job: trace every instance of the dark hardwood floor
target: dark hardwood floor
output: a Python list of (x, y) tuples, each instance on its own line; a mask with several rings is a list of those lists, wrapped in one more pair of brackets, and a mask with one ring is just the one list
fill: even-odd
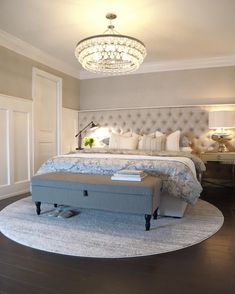
[[(104, 259), (78, 258), (53, 254), (32, 249), (18, 244), (0, 234), (0, 293), (28, 293), (32, 294), (43, 293), (92, 293), (100, 294), (159, 293), (163, 294), (174, 293), (219, 293), (224, 294), (235, 293), (235, 190), (230, 188), (217, 188), (209, 187), (204, 190), (202, 198), (214, 204), (223, 212), (225, 219), (223, 227), (215, 235), (199, 244), (177, 251), (148, 257), (121, 259)], [(14, 201), (26, 195), (5, 199), (0, 202), (0, 209)]]

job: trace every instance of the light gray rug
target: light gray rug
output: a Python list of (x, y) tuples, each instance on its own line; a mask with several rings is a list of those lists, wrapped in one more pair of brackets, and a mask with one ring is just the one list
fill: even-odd
[(49, 216), (50, 212), (54, 209), (52, 205), (42, 204), (42, 212), (40, 216), (36, 216), (35, 206), (30, 197), (20, 200), (4, 208), (0, 213), (0, 231), (9, 238), (21, 244), (38, 249), (46, 251), (68, 255), (88, 257), (116, 258), (133, 257), (151, 255), (172, 251), (187, 247), (202, 241), (214, 234), (219, 230), (223, 223), (224, 218), (221, 212), (214, 206), (200, 199), (195, 206), (189, 206), (183, 219), (178, 219), (163, 217), (151, 221), (151, 227), (150, 231), (145, 231), (145, 223), (144, 216), (93, 210), (80, 210), (75, 216), (65, 219)]

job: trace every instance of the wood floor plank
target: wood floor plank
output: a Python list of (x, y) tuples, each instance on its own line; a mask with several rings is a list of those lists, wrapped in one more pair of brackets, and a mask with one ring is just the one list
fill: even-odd
[[(138, 258), (116, 259), (81, 258), (48, 253), (20, 245), (0, 234), (0, 294), (22, 294), (53, 293), (114, 294), (145, 293), (149, 292), (166, 294), (171, 293), (193, 293), (235, 294), (235, 190), (209, 187), (204, 190), (202, 198), (217, 206), (223, 212), (225, 219), (223, 227), (213, 236), (199, 244), (180, 250), (163, 254)], [(19, 195), (19, 196), (6, 199), (0, 201), (0, 209), (22, 197), (27, 195)]]

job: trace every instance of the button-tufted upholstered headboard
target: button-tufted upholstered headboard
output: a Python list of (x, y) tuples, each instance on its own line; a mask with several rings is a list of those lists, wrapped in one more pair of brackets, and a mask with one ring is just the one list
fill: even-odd
[[(176, 130), (181, 130), (182, 134), (188, 136), (193, 143), (193, 149), (196, 151), (204, 151), (211, 147), (217, 146), (210, 138), (213, 131), (208, 129), (208, 113), (210, 110), (214, 110), (219, 107), (221, 109), (222, 105), (215, 106), (195, 106), (173, 107), (146, 108), (126, 109), (105, 110), (83, 111), (79, 111), (79, 129), (81, 129), (92, 120), (102, 126), (107, 127), (118, 132), (123, 131), (132, 131), (139, 134), (142, 133), (148, 134), (157, 130), (168, 134)], [(230, 106), (234, 110), (234, 105)], [(234, 146), (234, 139), (233, 144)]]

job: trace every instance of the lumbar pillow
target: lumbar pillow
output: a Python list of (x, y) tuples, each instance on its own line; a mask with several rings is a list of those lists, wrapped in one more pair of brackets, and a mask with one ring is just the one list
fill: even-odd
[(138, 136), (127, 136), (119, 134), (111, 133), (111, 135), (109, 143), (109, 148), (114, 149), (132, 149), (132, 150), (137, 148), (137, 146), (139, 138)]
[(139, 142), (138, 149), (143, 150), (160, 151), (164, 150), (165, 140), (165, 135), (156, 137), (149, 136), (143, 135), (145, 136), (142, 136)]

